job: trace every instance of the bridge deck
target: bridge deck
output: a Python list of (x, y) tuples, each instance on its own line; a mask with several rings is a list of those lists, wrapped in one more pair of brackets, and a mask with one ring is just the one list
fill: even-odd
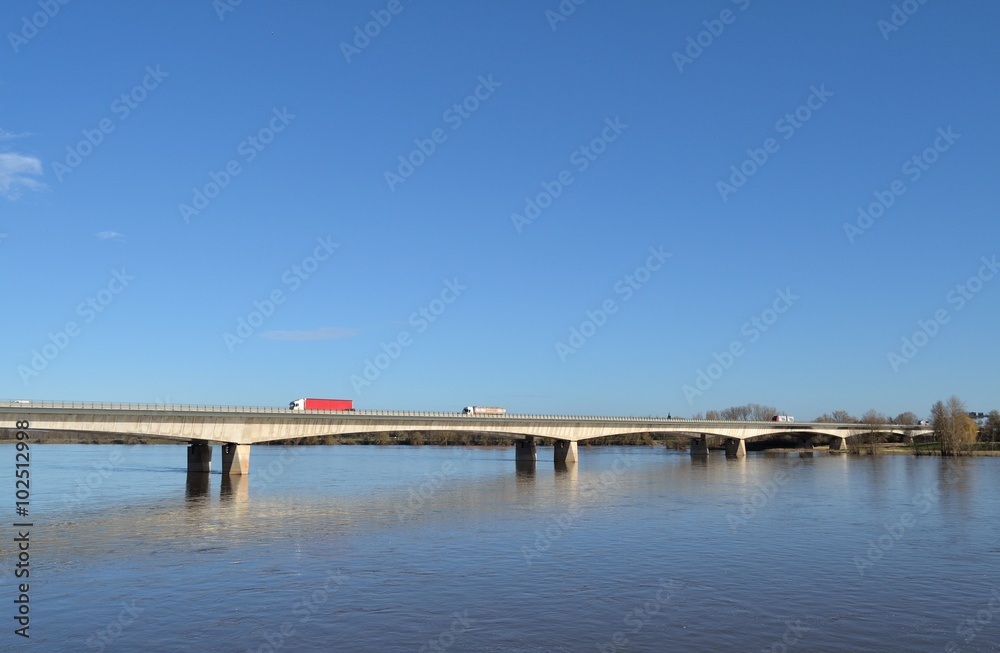
[[(51, 402), (0, 402), (0, 425), (28, 421), (31, 429), (150, 436), (187, 441), (200, 448), (195, 452), (189, 451), (189, 469), (207, 471), (211, 456), (203, 450), (208, 441), (225, 444), (223, 463), (247, 469), (249, 445), (320, 436), (402, 431), (453, 431), (504, 436), (519, 441), (518, 456), (534, 456), (534, 437), (545, 437), (562, 443), (557, 451), (576, 460), (576, 443), (594, 438), (637, 433), (678, 433), (700, 438), (697, 450), (707, 452), (706, 436), (719, 436), (729, 439), (730, 446), (749, 439), (780, 434), (793, 434), (806, 439), (818, 435), (836, 437), (841, 446), (847, 438), (869, 432), (871, 428), (858, 424), (689, 420), (655, 417), (619, 417), (548, 415), (474, 415), (440, 412), (396, 411), (302, 411), (278, 408), (223, 406), (174, 406), (150, 404)], [(927, 427), (884, 425), (878, 432), (915, 435), (932, 432)], [(744, 452), (742, 445), (732, 451)]]

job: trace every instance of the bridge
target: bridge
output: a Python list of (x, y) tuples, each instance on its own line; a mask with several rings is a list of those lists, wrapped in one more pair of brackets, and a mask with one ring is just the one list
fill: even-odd
[[(251, 445), (310, 437), (380, 432), (447, 431), (504, 436), (516, 441), (516, 461), (537, 460), (535, 438), (553, 438), (555, 463), (569, 463), (578, 461), (578, 442), (608, 436), (641, 433), (690, 434), (691, 455), (708, 455), (708, 436), (724, 437), (727, 456), (746, 456), (745, 440), (782, 434), (794, 435), (811, 447), (811, 438), (821, 435), (831, 437), (830, 450), (845, 450), (847, 439), (873, 431), (862, 424), (692, 420), (651, 417), (618, 417), (539, 415), (474, 416), (460, 413), (362, 410), (352, 411), (301, 411), (284, 408), (220, 406), (169, 406), (158, 404), (23, 402), (0, 403), (0, 427), (27, 422), (29, 430), (81, 432), (111, 435), (149, 436), (187, 442), (187, 472), (211, 472), (212, 444), (221, 444), (222, 473), (228, 475), (248, 474)], [(885, 425), (875, 430), (880, 433), (912, 436), (932, 433), (927, 426)]]

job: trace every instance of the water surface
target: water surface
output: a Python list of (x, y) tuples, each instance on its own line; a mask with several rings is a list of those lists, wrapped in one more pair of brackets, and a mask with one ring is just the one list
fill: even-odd
[[(715, 453), (707, 460), (655, 447), (580, 448), (580, 463), (556, 468), (551, 449), (540, 448), (535, 468), (517, 468), (512, 448), (322, 446), (293, 448), (254, 446), (250, 478), (224, 479), (220, 474), (188, 478), (181, 446), (37, 445), (32, 449), (31, 641), (32, 650), (267, 651), (666, 651), (998, 651), (1000, 638), (1000, 460), (755, 454), (731, 461)], [(7, 646), (26, 644), (13, 635), (13, 534), (0, 543)], [(14, 446), (0, 446), (4, 487), (13, 488)]]

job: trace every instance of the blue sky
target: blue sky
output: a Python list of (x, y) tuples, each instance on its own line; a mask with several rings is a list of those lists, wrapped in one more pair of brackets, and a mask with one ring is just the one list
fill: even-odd
[(1000, 7), (984, 2), (837, 3), (532, 1), (442, 4), (427, 0), (318, 2), (5, 2), (0, 10), (0, 251), (6, 311), (0, 360), (0, 397), (278, 406), (302, 396), (353, 398), (359, 408), (451, 410), (470, 404), (505, 405), (510, 411), (579, 414), (684, 415), (749, 402), (771, 404), (804, 420), (834, 410), (928, 413), (932, 402), (956, 394), (975, 410), (997, 409), (998, 240), (997, 123)]

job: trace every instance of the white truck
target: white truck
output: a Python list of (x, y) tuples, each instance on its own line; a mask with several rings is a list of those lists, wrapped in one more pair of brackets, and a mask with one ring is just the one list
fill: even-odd
[(468, 406), (463, 409), (463, 414), (474, 415), (478, 415), (501, 416), (506, 414), (506, 409), (502, 407), (478, 406)]

